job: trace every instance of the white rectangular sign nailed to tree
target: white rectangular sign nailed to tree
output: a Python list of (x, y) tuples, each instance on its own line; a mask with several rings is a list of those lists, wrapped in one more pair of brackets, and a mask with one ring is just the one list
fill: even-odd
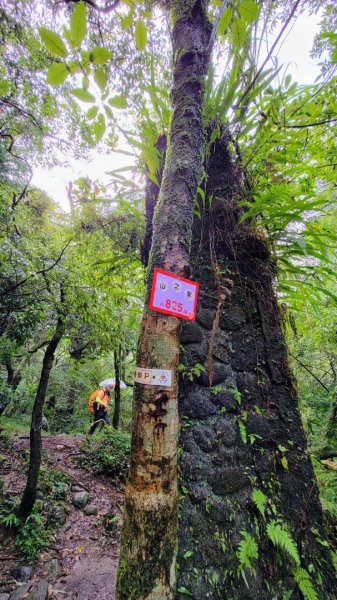
[(139, 383), (145, 385), (170, 386), (172, 385), (172, 370), (155, 369), (151, 369), (136, 367), (134, 371), (134, 382)]

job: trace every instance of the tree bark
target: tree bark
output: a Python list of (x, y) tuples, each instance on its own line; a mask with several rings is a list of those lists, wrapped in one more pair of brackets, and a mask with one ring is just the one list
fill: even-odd
[(117, 584), (117, 600), (161, 600), (174, 598), (177, 539), (177, 457), (178, 423), (176, 374), (179, 360), (179, 346), (181, 323), (178, 318), (151, 312), (148, 307), (154, 266), (159, 267), (183, 277), (190, 276), (189, 255), (194, 199), (202, 171), (203, 115), (204, 82), (208, 67), (209, 56), (207, 50), (210, 33), (210, 27), (207, 17), (207, 1), (197, 0), (170, 2), (172, 8), (174, 65), (172, 99), (173, 111), (163, 178), (155, 214), (147, 293), (137, 357), (137, 367), (172, 369), (174, 383), (171, 389), (135, 384), (133, 408), (131, 459), (129, 478), (126, 487), (124, 521)]
[(66, 325), (64, 316), (59, 314), (54, 334), (46, 349), (42, 365), (41, 374), (33, 408), (30, 433), (30, 457), (28, 475), (26, 484), (18, 511), (18, 517), (23, 520), (27, 518), (31, 512), (35, 502), (37, 485), (41, 461), (42, 442), (41, 435), (41, 431), (43, 408), (50, 374), (53, 364), (55, 352), (58, 345), (64, 334)]
[(121, 397), (120, 386), (121, 359), (121, 343), (119, 342), (118, 346), (118, 350), (114, 350), (114, 357), (115, 377), (114, 400), (114, 409), (113, 420), (112, 424), (114, 429), (118, 429), (119, 425), (120, 415)]
[[(225, 136), (213, 146), (207, 163), (206, 212), (194, 225), (192, 263), (200, 286), (199, 303), (196, 322), (184, 324), (181, 339), (185, 367), (180, 387), (180, 414), (182, 422), (180, 468), (183, 499), (179, 525), (179, 572), (178, 589), (187, 589), (195, 600), (208, 598), (241, 600), (287, 598), (298, 600), (305, 598), (334, 599), (336, 595), (336, 580), (326, 540), (317, 488), (299, 412), (297, 393), (291, 373), (274, 290), (275, 269), (265, 236), (248, 225), (239, 223), (239, 210), (235, 199), (245, 197), (240, 174), (228, 151), (228, 140)], [(293, 558), (280, 541), (273, 543), (273, 527), (292, 543), (299, 558)], [(197, 362), (205, 366), (205, 372), (193, 370)], [(178, 592), (176, 599), (186, 599), (186, 593)], [(207, 201), (212, 194), (213, 201), (210, 207)]]

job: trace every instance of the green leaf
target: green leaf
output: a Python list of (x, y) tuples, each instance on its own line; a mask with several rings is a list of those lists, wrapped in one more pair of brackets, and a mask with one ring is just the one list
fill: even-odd
[(281, 524), (276, 521), (271, 521), (267, 526), (267, 535), (274, 545), (279, 547), (293, 559), (295, 563), (299, 566), (300, 564), (300, 560), (296, 544), (288, 532)]
[(267, 500), (266, 496), (261, 490), (257, 489), (253, 489), (252, 495), (252, 499), (257, 508), (261, 514), (264, 519), (265, 513), (265, 508)]
[(314, 588), (309, 574), (306, 570), (302, 568), (298, 568), (295, 572), (295, 579), (305, 599), (306, 600), (318, 600), (317, 594)]
[(225, 34), (228, 29), (230, 23), (232, 19), (233, 13), (231, 8), (227, 7), (223, 11), (219, 21), (217, 32), (219, 35), (224, 34)]
[(292, 76), (291, 78), (291, 74), (288, 74), (285, 78), (285, 83), (284, 81), (285, 88), (288, 88), (291, 82)]
[(109, 99), (108, 98), (108, 103), (112, 106), (119, 109), (123, 109), (127, 107), (127, 101), (125, 97), (121, 95), (119, 96), (115, 96)]
[(258, 547), (256, 542), (252, 536), (246, 531), (242, 531), (240, 532), (243, 537), (240, 542), (238, 548), (237, 554), (240, 562), (240, 565), (242, 569), (246, 568), (252, 571), (251, 559), (255, 558), (256, 560), (258, 557)]
[(71, 74), (73, 75), (80, 71), (81, 70), (80, 66), (77, 61), (69, 61), (68, 63), (68, 67), (70, 71)]
[(82, 79), (82, 87), (84, 90), (88, 90), (89, 86), (89, 79), (87, 75), (84, 75)]
[(53, 54), (62, 58), (66, 58), (68, 54), (66, 47), (61, 37), (56, 33), (44, 27), (40, 27), (39, 30), (40, 36), (43, 42), (49, 51)]
[(86, 114), (87, 118), (90, 120), (94, 119), (96, 116), (99, 110), (97, 106), (90, 107)]
[(105, 105), (104, 104), (104, 109), (106, 114), (108, 118), (109, 119), (113, 119), (113, 116), (114, 118), (113, 112), (109, 106)]
[(240, 19), (236, 19), (231, 25), (231, 29), (233, 42), (235, 49), (239, 49), (243, 48), (246, 37), (246, 27), (244, 21)]
[(105, 131), (106, 127), (104, 115), (101, 112), (98, 116), (97, 120), (93, 123), (93, 127), (95, 138), (97, 142), (101, 139)]
[(183, 556), (186, 559), (192, 556), (193, 555), (193, 551), (189, 550), (185, 552)]
[(47, 78), (47, 82), (52, 85), (59, 85), (63, 83), (71, 71), (65, 63), (53, 63), (48, 69)]
[(136, 46), (139, 51), (143, 51), (145, 49), (147, 41), (147, 28), (144, 22), (140, 20), (137, 20), (135, 26), (135, 40)]
[(112, 57), (112, 53), (104, 47), (96, 46), (91, 50), (90, 55), (90, 61), (98, 65), (103, 65), (107, 63)]
[(253, 0), (242, 0), (238, 7), (238, 11), (240, 15), (241, 18), (245, 21), (249, 23), (252, 23), (258, 18), (259, 14), (259, 7), (257, 3)]
[(239, 421), (239, 428), (240, 436), (244, 444), (245, 443), (246, 445), (247, 441), (247, 434), (246, 427), (243, 422)]
[(100, 66), (95, 70), (94, 75), (94, 80), (99, 87), (102, 93), (104, 91), (106, 87), (107, 81), (106, 73), (104, 67)]
[(122, 20), (121, 23), (121, 27), (124, 29), (129, 29), (132, 24), (134, 15), (134, 11), (130, 11)]
[(179, 593), (193, 597), (192, 596), (194, 595), (185, 587), (180, 587), (178, 590)]
[(70, 18), (70, 33), (73, 47), (80, 47), (83, 40), (86, 34), (87, 29), (86, 8), (84, 2), (78, 2), (75, 7)]
[(80, 88), (75, 88), (71, 90), (70, 90), (73, 95), (81, 101), (85, 102), (89, 102), (91, 103), (95, 102), (95, 97), (89, 92)]
[(47, 82), (51, 85), (59, 85), (65, 81), (69, 74), (70, 70), (65, 63), (54, 63), (48, 68), (47, 78)]

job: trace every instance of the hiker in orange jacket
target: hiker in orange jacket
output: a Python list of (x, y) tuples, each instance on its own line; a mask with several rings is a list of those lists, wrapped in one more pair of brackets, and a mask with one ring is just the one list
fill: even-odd
[(90, 409), (90, 401), (92, 405), (94, 417), (94, 424), (90, 427), (89, 434), (91, 434), (94, 432), (100, 421), (104, 421), (107, 425), (109, 423), (108, 408), (109, 403), (110, 399), (110, 394), (111, 386), (105, 386), (92, 394), (89, 401), (89, 411)]

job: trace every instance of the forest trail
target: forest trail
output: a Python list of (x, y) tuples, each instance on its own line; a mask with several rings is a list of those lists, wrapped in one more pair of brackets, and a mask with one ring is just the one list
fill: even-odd
[[(0, 569), (0, 600), (19, 600), (24, 597), (30, 600), (43, 600), (47, 598), (57, 600), (92, 600), (99, 599), (114, 600), (115, 579), (117, 564), (123, 500), (124, 500), (121, 484), (116, 485), (107, 478), (89, 473), (75, 463), (74, 459), (81, 454), (81, 437), (73, 437), (63, 434), (62, 435), (43, 437), (43, 460), (48, 469), (58, 469), (70, 477), (65, 502), (64, 523), (56, 533), (50, 547), (41, 553), (33, 565), (21, 558), (10, 543), (6, 549), (1, 542)], [(29, 449), (29, 436), (15, 435), (13, 441), (13, 446), (2, 466), (2, 472), (5, 482), (5, 490), (12, 495), (20, 495), (26, 480), (23, 467), (23, 460)], [(19, 586), (11, 574), (14, 567), (29, 564), (33, 570), (30, 580)], [(76, 508), (73, 504), (74, 496), (85, 492), (89, 492), (89, 503), (83, 508)], [(99, 510), (97, 514), (84, 514), (93, 507)], [(48, 502), (47, 496), (43, 501)]]

